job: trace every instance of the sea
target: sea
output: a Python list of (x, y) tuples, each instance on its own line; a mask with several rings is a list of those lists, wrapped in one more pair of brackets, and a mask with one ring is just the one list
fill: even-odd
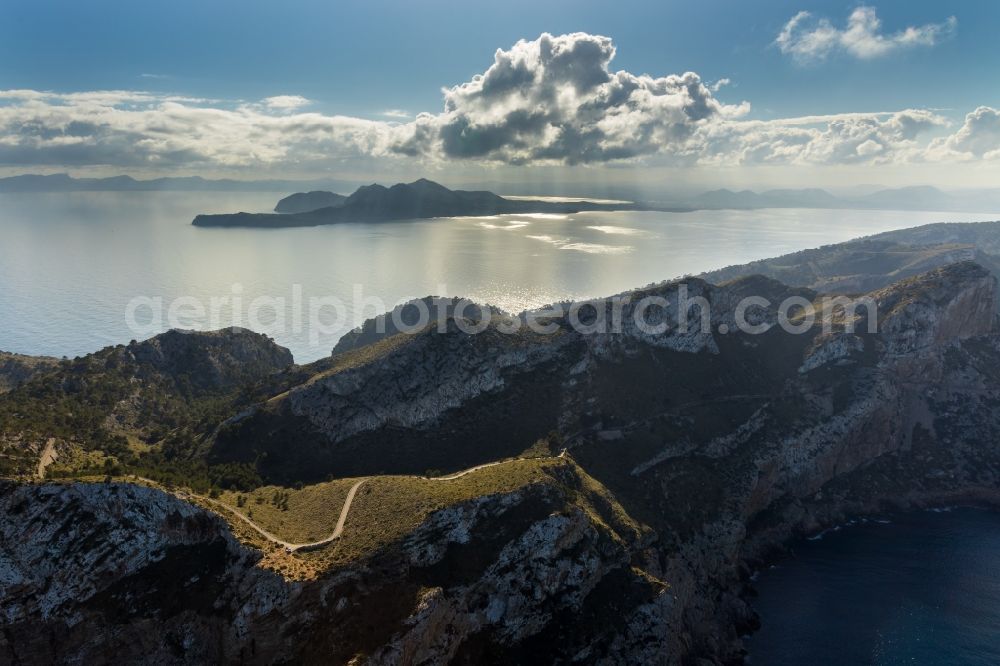
[(995, 666), (1000, 663), (1000, 513), (972, 508), (949, 508), (905, 513), (861, 521), (794, 543), (791, 556), (760, 573), (755, 584), (759, 596), (752, 601), (762, 620), (762, 628), (747, 641), (750, 666)]
[(207, 329), (240, 324), (270, 334), (302, 363), (326, 356), (339, 338), (355, 326), (403, 301), (430, 295), (467, 297), (514, 313), (556, 302), (606, 296), (659, 281), (885, 231), (934, 222), (1000, 219), (1000, 214), (794, 209), (696, 211), (688, 213), (646, 212), (592, 212), (568, 215), (506, 215), (487, 218), (452, 218), (285, 229), (199, 228), (190, 224), (197, 213), (270, 211), (284, 193), (170, 192), (0, 193), (0, 350), (28, 354), (72, 357), (156, 334), (171, 327)]

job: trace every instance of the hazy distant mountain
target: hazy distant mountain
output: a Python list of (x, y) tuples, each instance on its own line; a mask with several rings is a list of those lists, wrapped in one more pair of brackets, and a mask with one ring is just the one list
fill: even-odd
[(915, 208), (951, 210), (962, 204), (961, 200), (934, 187), (928, 186), (917, 186), (883, 190), (849, 200), (868, 207), (900, 209), (911, 209)]
[(188, 177), (168, 177), (145, 180), (138, 180), (126, 175), (103, 178), (76, 178), (64, 173), (47, 175), (28, 174), (0, 179), (0, 192), (53, 192), (76, 191), (271, 191), (280, 192), (306, 189), (311, 190), (328, 189), (332, 187), (339, 189), (350, 184), (339, 181), (242, 180), (224, 179), (205, 179), (198, 176)]
[(883, 189), (867, 194), (852, 196), (837, 196), (821, 189), (775, 189), (759, 193), (749, 190), (735, 191), (719, 189), (706, 192), (691, 199), (688, 203), (692, 208), (703, 209), (813, 208), (840, 209), (930, 210), (941, 211), (968, 211), (981, 212), (1000, 211), (1000, 190), (973, 190), (962, 192), (948, 193), (929, 186), (918, 186), (892, 189)]
[(278, 213), (301, 213), (313, 211), (322, 208), (340, 206), (347, 200), (346, 196), (327, 191), (312, 191), (293, 194), (280, 200), (273, 210)]
[(632, 203), (611, 204), (582, 201), (563, 202), (507, 199), (487, 191), (452, 190), (426, 179), (420, 179), (408, 184), (401, 183), (388, 187), (376, 184), (360, 187), (340, 205), (297, 214), (254, 214), (241, 212), (232, 214), (198, 215), (193, 222), (194, 226), (282, 227), (315, 226), (348, 222), (382, 221), (426, 218), (526, 213), (569, 213), (592, 210), (635, 210), (643, 207)]
[[(634, 204), (633, 209), (658, 210), (797, 208), (954, 211), (977, 212), (1000, 212), (1000, 189), (976, 189), (946, 192), (931, 186), (884, 188), (869, 192), (872, 186), (865, 186), (856, 193), (835, 195), (823, 189), (774, 189), (763, 191), (716, 189), (693, 196), (657, 197), (670, 202), (653, 206)], [(65, 174), (29, 175), (0, 178), (0, 192), (131, 191), (252, 191), (299, 192), (282, 200), (274, 210), (285, 215), (307, 213), (346, 202), (348, 198), (335, 194), (331, 190), (345, 191), (357, 184), (344, 181), (316, 181), (207, 179), (199, 177), (173, 177), (139, 180), (126, 175), (104, 178), (76, 178)], [(459, 194), (449, 203), (425, 188), (411, 197), (411, 210), (429, 210), (437, 205), (443, 210), (464, 206), (471, 209), (489, 210), (490, 197), (513, 203), (488, 191), (445, 190)], [(435, 216), (424, 214), (405, 214), (407, 192), (373, 185), (374, 190), (363, 195), (395, 202), (384, 205), (398, 209), (391, 219)], [(546, 184), (543, 191), (537, 183), (531, 186), (502, 185), (504, 190), (539, 196), (565, 194), (568, 190), (557, 184)], [(637, 193), (595, 185), (591, 198), (639, 201)], [(288, 219), (270, 222), (255, 218), (250, 226), (294, 226), (328, 224), (332, 221), (301, 220), (297, 225)], [(374, 215), (379, 203), (373, 209), (370, 202), (359, 207)], [(436, 184), (422, 179), (409, 185), (416, 186), (421, 183)], [(456, 213), (478, 215), (486, 212)], [(576, 210), (594, 210), (575, 206)]]
[(749, 209), (779, 207), (834, 208), (844, 207), (844, 202), (823, 189), (777, 189), (758, 193), (747, 190), (735, 192), (725, 189), (718, 189), (701, 194), (692, 201), (694, 207), (709, 209), (720, 208)]

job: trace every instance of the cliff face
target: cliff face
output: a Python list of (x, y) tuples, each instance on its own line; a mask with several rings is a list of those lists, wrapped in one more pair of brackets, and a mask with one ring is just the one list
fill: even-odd
[[(697, 307), (686, 314), (692, 328), (652, 332), (628, 323), (616, 334), (580, 334), (556, 319), (556, 335), (484, 333), (467, 337), (453, 320), (447, 332), (393, 337), (339, 355), (312, 373), (284, 375), (287, 390), (220, 425), (212, 456), (257, 465), (261, 475), (294, 482), (327, 475), (348, 476), (464, 466), (498, 460), (547, 440), (541, 475), (514, 488), (444, 501), (388, 545), (320, 571), (314, 579), (293, 581), (274, 573), (266, 561), (281, 554), (240, 545), (217, 518), (170, 495), (126, 485), (4, 486), (0, 499), (0, 606), (6, 617), (0, 653), (9, 660), (107, 662), (116, 650), (157, 663), (237, 662), (256, 663), (732, 663), (741, 660), (741, 636), (756, 622), (743, 597), (752, 569), (789, 538), (844, 520), (847, 515), (960, 498), (996, 502), (1000, 480), (1000, 336), (996, 329), (997, 283), (984, 268), (961, 262), (870, 293), (879, 329), (847, 331), (839, 314), (828, 331), (819, 323), (796, 335), (774, 326), (781, 297), (815, 295), (758, 277), (718, 287), (692, 279), (686, 297), (702, 297), (711, 307), (710, 330), (696, 330)], [(667, 285), (634, 294), (622, 311), (627, 323), (645, 295), (662, 298), (653, 321), (676, 321), (680, 287)], [(768, 331), (753, 335), (734, 331), (736, 306), (743, 295), (762, 294), (773, 303), (751, 314)], [(592, 306), (580, 312), (585, 323), (601, 316)], [(355, 503), (376, 501), (362, 492)]]
[[(122, 484), (93, 484), (22, 486), (0, 485), (0, 593), (3, 631), (0, 635), (0, 661), (7, 663), (207, 663), (237, 656), (229, 653), (234, 638), (231, 623), (246, 605), (258, 604), (273, 584), (286, 595), (280, 576), (253, 568), (258, 555), (239, 545), (221, 519), (163, 492)], [(257, 588), (252, 598), (240, 600), (239, 591)]]
[(975, 263), (960, 263), (918, 276), (873, 293), (872, 297), (878, 306), (880, 331), (890, 354), (906, 354), (963, 339), (989, 334), (995, 326), (997, 307), (988, 297), (996, 295), (996, 280)]
[(245, 329), (230, 328), (211, 332), (172, 330), (145, 341), (131, 344), (122, 350), (122, 363), (136, 366), (139, 373), (157, 373), (175, 380), (183, 378), (199, 389), (214, 390), (231, 388), (285, 369), (293, 363), (293, 356), (287, 349), (277, 345), (267, 337)]
[[(845, 334), (828, 336), (807, 353), (797, 388), (801, 397), (816, 409), (800, 418), (793, 428), (770, 429), (766, 418), (756, 414), (720, 448), (705, 447), (707, 456), (725, 455), (732, 511), (724, 512), (681, 549), (668, 580), (693, 580), (686, 603), (693, 640), (703, 652), (721, 659), (738, 657), (739, 642), (730, 627), (742, 629), (753, 624), (741, 602), (705, 603), (705, 589), (716, 589), (723, 597), (746, 584), (747, 570), (795, 535), (846, 521), (852, 515), (952, 501), (984, 502), (995, 506), (1000, 500), (1000, 450), (994, 444), (1000, 434), (1000, 418), (990, 406), (1000, 394), (995, 372), (1000, 359), (1000, 340), (996, 333), (996, 282), (982, 268), (966, 263), (938, 270), (872, 294), (879, 307), (880, 331), (874, 338)], [(845, 380), (828, 383), (837, 374)], [(692, 570), (692, 559), (703, 564)]]

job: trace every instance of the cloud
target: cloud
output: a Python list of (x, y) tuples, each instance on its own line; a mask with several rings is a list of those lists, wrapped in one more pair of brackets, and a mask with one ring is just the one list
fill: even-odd
[(579, 33), (559, 36), (545, 35), (496, 52), (491, 67), (462, 84), (443, 89), (444, 107), (438, 114), (423, 113), (410, 120), (371, 120), (305, 111), (306, 98), (286, 94), (246, 103), (135, 91), (99, 91), (67, 93), (27, 90), (0, 90), (0, 167), (119, 167), (123, 169), (276, 172), (291, 169), (301, 172), (409, 166), (436, 167), (461, 162), (490, 165), (561, 165), (639, 162), (653, 166), (838, 165), (966, 161), (1000, 159), (1000, 112), (987, 106), (976, 109), (952, 135), (945, 135), (949, 119), (929, 110), (848, 113), (767, 120), (748, 119), (749, 102), (730, 104), (715, 98), (719, 83), (707, 86), (696, 73), (641, 75), (611, 69), (616, 48), (608, 37)]
[(709, 90), (714, 93), (718, 92), (722, 87), (732, 84), (730, 78), (721, 78), (714, 83), (709, 86)]
[(983, 106), (966, 115), (963, 125), (953, 134), (943, 139), (939, 139), (932, 143), (927, 152), (930, 159), (938, 161), (945, 160), (1000, 159), (1000, 109)]
[(278, 166), (327, 167), (346, 160), (385, 154), (390, 138), (390, 128), (383, 123), (354, 118), (313, 113), (284, 113), (292, 102), (281, 100), (226, 108), (211, 100), (125, 91), (104, 91), (63, 94), (24, 90), (0, 92), (0, 166), (98, 166), (204, 169), (255, 169)]
[(729, 81), (725, 78), (708, 87), (695, 72), (654, 77), (610, 69), (616, 49), (607, 37), (578, 33), (556, 37), (546, 34), (533, 41), (520, 41), (509, 50), (497, 50), (492, 66), (467, 82), (444, 90), (445, 110), (439, 114), (422, 114), (400, 131), (404, 138), (391, 147), (404, 155), (476, 160), (510, 164), (545, 163), (580, 164), (644, 158), (662, 165), (833, 164), (884, 163), (910, 159), (920, 152), (919, 137), (947, 125), (946, 118), (925, 110), (804, 117), (764, 122), (744, 119), (750, 103), (726, 104), (713, 95)]
[(309, 104), (309, 100), (304, 97), (297, 95), (279, 95), (266, 98), (262, 100), (263, 105), (269, 109), (280, 111), (293, 111)]
[(947, 125), (947, 119), (926, 110), (908, 110), (893, 113), (855, 114), (762, 121), (722, 122), (703, 128), (699, 134), (700, 162), (724, 165), (779, 164), (832, 165), (899, 162), (910, 160), (921, 155), (922, 147), (918, 140), (922, 135)]
[(940, 23), (932, 23), (920, 26), (911, 26), (899, 32), (888, 34), (881, 33), (882, 25), (874, 7), (860, 6), (851, 11), (845, 29), (835, 28), (828, 19), (822, 18), (817, 21), (811, 21), (812, 15), (806, 11), (799, 12), (786, 23), (774, 42), (782, 52), (801, 62), (820, 61), (836, 53), (844, 53), (859, 59), (872, 59), (915, 46), (932, 46), (954, 34), (958, 21), (953, 15)]
[(448, 159), (461, 158), (517, 164), (540, 162), (575, 164), (630, 158), (658, 152), (662, 147), (686, 143), (700, 125), (721, 117), (737, 117), (749, 111), (748, 104), (728, 105), (719, 102), (695, 72), (657, 77), (609, 69), (616, 50), (610, 38), (582, 33), (554, 36), (546, 33), (534, 41), (521, 40), (509, 50), (497, 50), (488, 70), (464, 83), (444, 90), (444, 113), (418, 115), (407, 136), (393, 147), (406, 156), (437, 153)]
[(410, 113), (404, 110), (398, 109), (388, 109), (381, 112), (380, 115), (384, 117), (396, 119), (408, 119), (412, 117)]

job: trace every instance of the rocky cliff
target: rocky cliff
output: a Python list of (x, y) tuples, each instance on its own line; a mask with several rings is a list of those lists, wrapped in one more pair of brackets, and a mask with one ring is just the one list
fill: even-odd
[(176, 380), (183, 377), (197, 387), (206, 390), (234, 387), (289, 367), (294, 361), (288, 350), (275, 344), (266, 336), (236, 327), (211, 332), (172, 330), (142, 342), (132, 343), (122, 350), (122, 363), (137, 365), (138, 372), (153, 372)]

